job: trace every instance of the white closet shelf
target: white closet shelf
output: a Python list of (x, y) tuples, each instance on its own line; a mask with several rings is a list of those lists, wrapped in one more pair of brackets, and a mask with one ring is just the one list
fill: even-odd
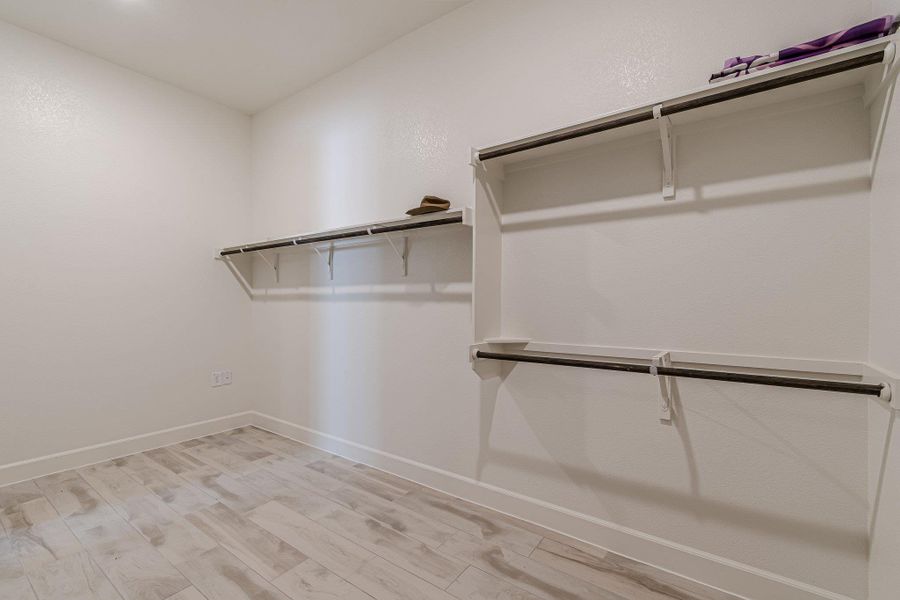
[(303, 245), (340, 244), (358, 243), (376, 236), (387, 236), (392, 233), (405, 235), (411, 231), (430, 227), (454, 225), (472, 225), (472, 219), (467, 209), (457, 209), (401, 219), (379, 221), (348, 227), (301, 234), (282, 238), (223, 248), (217, 252), (216, 257), (220, 258), (234, 255), (271, 250), (284, 250)]
[(900, 60), (895, 60), (895, 43), (898, 36), (889, 36), (872, 41), (752, 74), (709, 85), (676, 96), (605, 114), (595, 119), (513, 141), (473, 150), (473, 163), (488, 165), (505, 165), (567, 152), (595, 144), (657, 131), (664, 132), (663, 127), (723, 116), (753, 108), (815, 96), (854, 86), (864, 86), (867, 105), (891, 83)]
[[(487, 360), (544, 364), (635, 373), (647, 373), (664, 379), (671, 376), (850, 393), (878, 397), (894, 409), (900, 408), (900, 398), (895, 398), (892, 392), (900, 383), (896, 376), (866, 363), (857, 362), (755, 355), (723, 354), (687, 351), (664, 351), (641, 348), (578, 345), (541, 342), (510, 342), (497, 338), (470, 346), (469, 357), (474, 367), (480, 360)], [(662, 390), (664, 413), (659, 417), (667, 422), (671, 419), (668, 383)], [(658, 362), (663, 356), (665, 362)]]
[(672, 349), (666, 350), (647, 348), (560, 343), (536, 340), (507, 338), (486, 338), (483, 342), (470, 345), (470, 354), (477, 350), (485, 350), (496, 349), (502, 351), (517, 349), (532, 352), (577, 358), (599, 358), (623, 360), (648, 360), (663, 352), (669, 352), (673, 362), (685, 365), (727, 367), (743, 369), (748, 372), (759, 371), (780, 371), (785, 373), (820, 374), (838, 375), (850, 378), (860, 377), (865, 374), (865, 364), (857, 361), (758, 355), (705, 352)]

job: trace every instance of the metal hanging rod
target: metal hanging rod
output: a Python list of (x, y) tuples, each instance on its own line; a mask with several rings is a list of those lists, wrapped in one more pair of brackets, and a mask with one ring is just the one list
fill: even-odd
[(712, 370), (605, 361), (563, 358), (515, 353), (501, 353), (478, 350), (474, 353), (476, 358), (503, 361), (532, 363), (649, 374), (664, 376), (691, 378), (817, 390), (876, 396), (889, 401), (891, 393), (890, 385), (882, 383), (864, 383), (743, 373)]
[[(661, 116), (666, 116), (724, 102), (864, 67), (882, 62), (885, 56), (885, 51), (880, 49), (870, 53), (838, 61), (822, 66), (803, 71), (770, 78), (738, 88), (730, 89), (667, 105), (663, 104), (661, 108)], [(548, 134), (536, 138), (502, 147), (478, 152), (478, 160), (484, 161), (626, 126), (655, 119), (652, 105), (637, 113), (584, 126)]]
[(439, 218), (432, 218), (424, 220), (419, 219), (408, 222), (395, 222), (357, 227), (335, 231), (301, 235), (269, 241), (225, 248), (220, 251), (219, 255), (223, 257), (231, 255), (331, 241), (430, 227), (462, 223), (464, 218), (461, 210), (452, 214)]

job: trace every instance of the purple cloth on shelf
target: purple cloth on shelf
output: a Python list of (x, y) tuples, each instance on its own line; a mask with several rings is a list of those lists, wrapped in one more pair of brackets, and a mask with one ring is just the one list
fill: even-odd
[(807, 42), (792, 46), (770, 54), (732, 57), (726, 60), (722, 70), (711, 75), (710, 82), (728, 78), (733, 78), (814, 56), (888, 35), (896, 29), (898, 22), (892, 14)]

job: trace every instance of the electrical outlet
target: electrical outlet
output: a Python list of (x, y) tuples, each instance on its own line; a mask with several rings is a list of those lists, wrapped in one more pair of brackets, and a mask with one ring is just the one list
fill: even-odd
[(210, 378), (210, 383), (211, 387), (218, 387), (226, 385), (231, 385), (232, 381), (232, 372), (229, 370), (225, 370), (223, 371), (212, 371)]

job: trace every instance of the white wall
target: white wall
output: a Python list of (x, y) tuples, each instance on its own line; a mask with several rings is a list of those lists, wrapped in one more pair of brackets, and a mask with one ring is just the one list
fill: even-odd
[[(900, 254), (900, 207), (897, 202), (897, 191), (900, 187), (900, 178), (896, 166), (900, 160), (900, 124), (897, 112), (900, 108), (900, 94), (894, 93), (891, 102), (891, 115), (887, 121), (876, 173), (871, 187), (871, 298), (869, 348), (870, 362), (895, 375), (900, 373), (900, 320), (897, 308), (900, 301), (900, 270), (897, 265)], [(900, 504), (900, 429), (897, 425), (897, 415), (880, 401), (869, 402), (869, 482), (870, 514), (869, 518), (870, 544), (869, 584), (870, 600), (888, 600), (896, 598), (900, 584), (900, 517), (896, 509)], [(873, 15), (888, 14), (897, 10), (896, 3), (875, 1)], [(876, 106), (872, 116), (874, 125), (881, 113), (881, 106)]]
[[(463, 236), (451, 232), (416, 240), (411, 256), (409, 289), (387, 247), (340, 251), (333, 286), (317, 256), (297, 256), (285, 269), (285, 286), (301, 286), (296, 292), (252, 303), (260, 410), (287, 421), (588, 514), (854, 598), (865, 598), (867, 584), (866, 407), (855, 398), (697, 383), (683, 385), (684, 417), (679, 429), (655, 425), (655, 383), (621, 375), (602, 376), (519, 366), (499, 385), (484, 385), (468, 366), (465, 349), (471, 341), (471, 307), (465, 291), (471, 247)], [(472, 202), (469, 149), (531, 134), (700, 85), (725, 56), (777, 47), (868, 18), (869, 2), (762, 3), (736, 17), (732, 5), (704, 2), (571, 2), (475, 1), (253, 118), (253, 239), (395, 217), (427, 192), (449, 198), (458, 206)], [(725, 181), (719, 192), (746, 197), (728, 221), (739, 234), (741, 220), (775, 209), (781, 218), (799, 220), (821, 200), (828, 206), (828, 224), (846, 217), (853, 231), (865, 235), (869, 207), (858, 184), (817, 191), (814, 182), (828, 164), (810, 164), (775, 181), (786, 186), (779, 203), (753, 203), (753, 185), (770, 180)], [(842, 334), (852, 332), (845, 347), (822, 326), (823, 358), (864, 359), (869, 295), (854, 288), (835, 296), (822, 318), (845, 306)], [(755, 334), (740, 347), (733, 331), (715, 348), (685, 346), (690, 350), (753, 351), (766, 336)], [(865, 136), (852, 133), (845, 154), (829, 154), (841, 168), (864, 157)], [(866, 244), (851, 247), (839, 268), (853, 275)], [(783, 335), (775, 346), (787, 355), (806, 349), (795, 335)], [(843, 110), (850, 123), (863, 124), (858, 105), (821, 110)], [(821, 139), (833, 144), (845, 131), (828, 128)], [(680, 344), (676, 339), (653, 341), (646, 330), (640, 344)], [(829, 251), (840, 257), (841, 243), (824, 236)], [(708, 162), (716, 147), (695, 148)], [(726, 165), (725, 177), (741, 177), (733, 165)], [(703, 226), (703, 217), (689, 217), (689, 227)], [(633, 193), (617, 185), (618, 199)], [(678, 150), (687, 169), (692, 156)], [(810, 319), (797, 330), (815, 331)], [(856, 273), (865, 289), (866, 271)]]
[[(249, 313), (246, 296), (213, 258), (213, 249), (247, 233), (249, 168), (249, 117), (12, 26), (0, 22), (0, 246), (3, 292), (0, 296), (0, 379), (4, 382), (0, 405), (0, 465), (212, 418), (247, 409), (250, 398), (246, 365)], [(234, 369), (234, 386), (211, 389), (208, 383), (211, 369)]]

